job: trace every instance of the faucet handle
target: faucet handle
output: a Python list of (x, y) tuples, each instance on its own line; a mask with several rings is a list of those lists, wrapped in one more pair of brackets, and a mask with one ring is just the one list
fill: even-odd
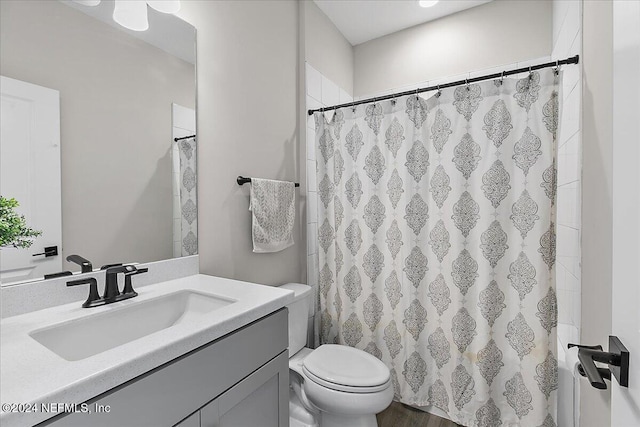
[(133, 266), (128, 266), (131, 267), (132, 267), (136, 270), (127, 272), (125, 274), (126, 277), (131, 276), (137, 275), (138, 274), (142, 274), (148, 272), (148, 268), (141, 268), (137, 269)]
[(90, 286), (89, 295), (86, 301), (82, 305), (83, 308), (93, 307), (104, 304), (104, 300), (100, 297), (97, 288), (97, 280), (92, 277), (74, 280), (67, 282), (67, 286), (76, 286), (80, 285), (89, 284)]
[(47, 274), (43, 275), (45, 280), (50, 279), (68, 276), (72, 276), (74, 274), (70, 271), (62, 271), (62, 272)]
[(115, 263), (111, 264), (102, 265), (99, 270), (105, 270), (112, 267), (120, 266), (124, 265), (121, 263)]
[(133, 271), (127, 272), (125, 274), (125, 282), (123, 290), (123, 294), (128, 295), (128, 294), (132, 294), (132, 296), (136, 296), (138, 294), (134, 290), (132, 286), (132, 281), (131, 277), (137, 275), (142, 274), (148, 272), (148, 268), (141, 268)]
[(106, 269), (105, 276), (105, 287), (104, 294), (103, 298), (109, 302), (113, 302), (121, 295), (118, 286), (118, 281), (117, 277), (119, 273), (125, 273), (137, 271), (135, 267), (131, 265), (121, 265), (119, 266), (113, 266)]
[(77, 264), (81, 266), (81, 272), (84, 273), (91, 272), (93, 271), (93, 267), (91, 262), (85, 258), (81, 256), (76, 254), (74, 254), (67, 256), (66, 259), (68, 262), (72, 262)]

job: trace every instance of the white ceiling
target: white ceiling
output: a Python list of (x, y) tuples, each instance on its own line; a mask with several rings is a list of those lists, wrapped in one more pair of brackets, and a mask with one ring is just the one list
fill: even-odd
[(170, 54), (190, 63), (195, 64), (196, 43), (195, 28), (176, 16), (159, 12), (149, 7), (147, 9), (149, 25), (149, 29), (145, 31), (132, 31), (120, 25), (113, 20), (114, 0), (102, 0), (98, 6), (85, 6), (70, 0), (59, 0), (59, 1), (92, 17), (161, 49)]
[(329, 18), (351, 44), (355, 45), (417, 25), (486, 3), (493, 0), (441, 0), (435, 6), (428, 8), (423, 8), (418, 5), (418, 0), (313, 0)]

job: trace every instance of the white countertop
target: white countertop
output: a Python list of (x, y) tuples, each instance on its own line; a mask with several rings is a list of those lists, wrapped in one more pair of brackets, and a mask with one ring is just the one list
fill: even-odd
[[(87, 309), (81, 307), (81, 302), (75, 302), (4, 319), (0, 323), (0, 398), (2, 404), (33, 404), (37, 407), (42, 403), (82, 403), (121, 384), (267, 315), (289, 304), (293, 299), (293, 292), (277, 288), (199, 274), (135, 289), (140, 294), (135, 298), (99, 307)], [(82, 360), (68, 361), (60, 357), (30, 337), (29, 332), (51, 325), (114, 309), (183, 290), (191, 290), (232, 299), (238, 301), (201, 317), (200, 321), (178, 324)], [(6, 412), (3, 407), (0, 417), (1, 424), (5, 427), (34, 425), (56, 415), (39, 411), (26, 413)]]

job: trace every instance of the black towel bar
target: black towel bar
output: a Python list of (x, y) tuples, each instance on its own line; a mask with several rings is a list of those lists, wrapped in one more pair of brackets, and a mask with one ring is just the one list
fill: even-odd
[[(238, 185), (243, 185), (251, 182), (251, 178), (246, 177), (238, 176), (236, 182), (237, 180)], [(298, 183), (294, 183), (295, 187), (299, 187), (301, 185)]]

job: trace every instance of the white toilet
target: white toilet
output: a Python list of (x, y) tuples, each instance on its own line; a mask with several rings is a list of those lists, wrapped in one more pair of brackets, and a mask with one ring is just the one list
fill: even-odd
[(393, 398), (393, 390), (389, 370), (384, 363), (373, 356), (361, 350), (341, 345), (323, 345), (314, 350), (304, 347), (307, 341), (308, 322), (312, 307), (313, 296), (311, 287), (301, 284), (286, 284), (281, 287), (295, 292), (294, 302), (287, 306), (289, 310), (289, 356), (290, 378), (290, 427), (377, 427), (376, 414), (389, 406)]

